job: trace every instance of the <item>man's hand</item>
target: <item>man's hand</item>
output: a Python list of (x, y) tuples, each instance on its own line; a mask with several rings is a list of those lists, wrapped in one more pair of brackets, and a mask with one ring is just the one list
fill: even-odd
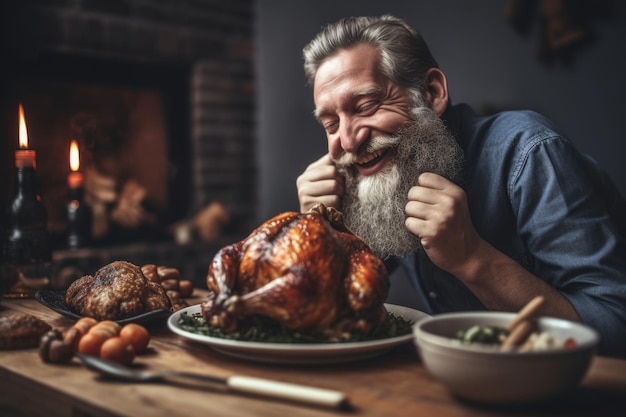
[(317, 203), (322, 203), (328, 207), (333, 207), (339, 210), (341, 197), (344, 192), (344, 179), (331, 160), (330, 156), (327, 154), (316, 161), (310, 164), (302, 174), (298, 177), (296, 182), (301, 212), (306, 212)]
[(423, 173), (418, 179), (418, 184), (410, 189), (408, 195), (408, 202), (405, 208), (406, 218), (405, 224), (408, 230), (419, 238), (424, 249), (433, 263), (439, 267), (457, 276), (472, 259), (472, 255), (478, 248), (482, 240), (476, 232), (471, 221), (465, 191), (445, 178), (433, 173)]
[(441, 176), (431, 173), (423, 173), (418, 180), (418, 184), (410, 189), (408, 195), (409, 201), (404, 209), (407, 215), (405, 223), (408, 230), (420, 238), (423, 247), (433, 263), (463, 281), (489, 310), (517, 311), (538, 294), (544, 295), (547, 301), (541, 313), (576, 321), (581, 319), (569, 300), (545, 281), (535, 276), (512, 259), (496, 249), (478, 235), (471, 221), (465, 192), (459, 187)]

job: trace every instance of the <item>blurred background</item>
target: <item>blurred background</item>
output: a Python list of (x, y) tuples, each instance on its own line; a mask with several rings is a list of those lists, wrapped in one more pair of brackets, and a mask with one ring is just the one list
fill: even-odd
[[(0, 203), (6, 207), (14, 193), (14, 154), (18, 138), (18, 105), (23, 103), (30, 147), (37, 151), (38, 189), (45, 204), (59, 271), (68, 266), (74, 276), (119, 256), (138, 264), (158, 261), (179, 268), (202, 283), (209, 260), (218, 248), (241, 238), (261, 222), (281, 212), (298, 209), (295, 179), (309, 164), (327, 151), (324, 133), (312, 117), (313, 99), (303, 75), (301, 49), (323, 26), (344, 16), (394, 14), (404, 18), (421, 32), (448, 78), (453, 103), (466, 102), (483, 114), (506, 109), (533, 109), (551, 118), (581, 150), (597, 159), (626, 195), (626, 148), (623, 131), (626, 61), (623, 44), (626, 39), (626, 4), (613, 0), (449, 0), (427, 1), (322, 0), (310, 1), (274, 0), (26, 0), (2, 3), (2, 75), (0, 79)], [(66, 248), (69, 161), (68, 150), (72, 138), (79, 143), (86, 198), (94, 209), (93, 240), (82, 252)]]

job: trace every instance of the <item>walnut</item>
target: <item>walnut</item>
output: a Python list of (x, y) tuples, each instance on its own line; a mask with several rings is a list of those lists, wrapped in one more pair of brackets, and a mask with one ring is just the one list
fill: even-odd
[(75, 350), (74, 349), (73, 341), (65, 341), (63, 335), (59, 329), (52, 329), (44, 334), (40, 339), (39, 350), (39, 355), (42, 361), (50, 363), (64, 363), (68, 362), (73, 358)]

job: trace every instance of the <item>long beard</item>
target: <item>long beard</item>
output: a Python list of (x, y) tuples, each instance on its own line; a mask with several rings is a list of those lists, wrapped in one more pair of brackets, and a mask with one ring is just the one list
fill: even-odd
[(360, 178), (355, 169), (338, 164), (338, 168), (345, 177), (347, 192), (342, 201), (342, 208), (347, 225), (370, 246), (377, 255), (384, 259), (390, 256), (403, 256), (421, 248), (419, 238), (409, 232), (405, 226), (405, 207), (408, 201), (408, 190), (415, 185), (420, 174), (424, 172), (436, 173), (456, 183), (460, 183), (464, 157), (463, 152), (437, 114), (427, 107), (418, 107), (413, 110), (411, 119), (395, 136), (380, 138), (373, 138), (369, 145), (369, 149), (396, 145), (397, 151), (393, 163), (377, 174)]

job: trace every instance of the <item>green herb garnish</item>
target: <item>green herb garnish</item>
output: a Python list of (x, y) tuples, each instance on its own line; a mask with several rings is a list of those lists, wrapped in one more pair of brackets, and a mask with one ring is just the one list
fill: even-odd
[(189, 332), (206, 336), (233, 340), (272, 343), (320, 343), (353, 342), (382, 339), (399, 336), (411, 333), (413, 322), (407, 320), (396, 314), (388, 313), (388, 320), (367, 334), (343, 334), (339, 337), (333, 337), (320, 333), (307, 333), (289, 329), (282, 325), (263, 318), (257, 318), (241, 323), (239, 329), (233, 332), (225, 332), (218, 328), (209, 326), (200, 313), (190, 314), (183, 312), (179, 319), (179, 324), (182, 329)]
[(494, 326), (484, 326), (474, 325), (467, 329), (459, 331), (456, 336), (457, 339), (466, 344), (482, 344), (487, 345), (500, 344), (506, 337), (509, 333), (506, 329)]

